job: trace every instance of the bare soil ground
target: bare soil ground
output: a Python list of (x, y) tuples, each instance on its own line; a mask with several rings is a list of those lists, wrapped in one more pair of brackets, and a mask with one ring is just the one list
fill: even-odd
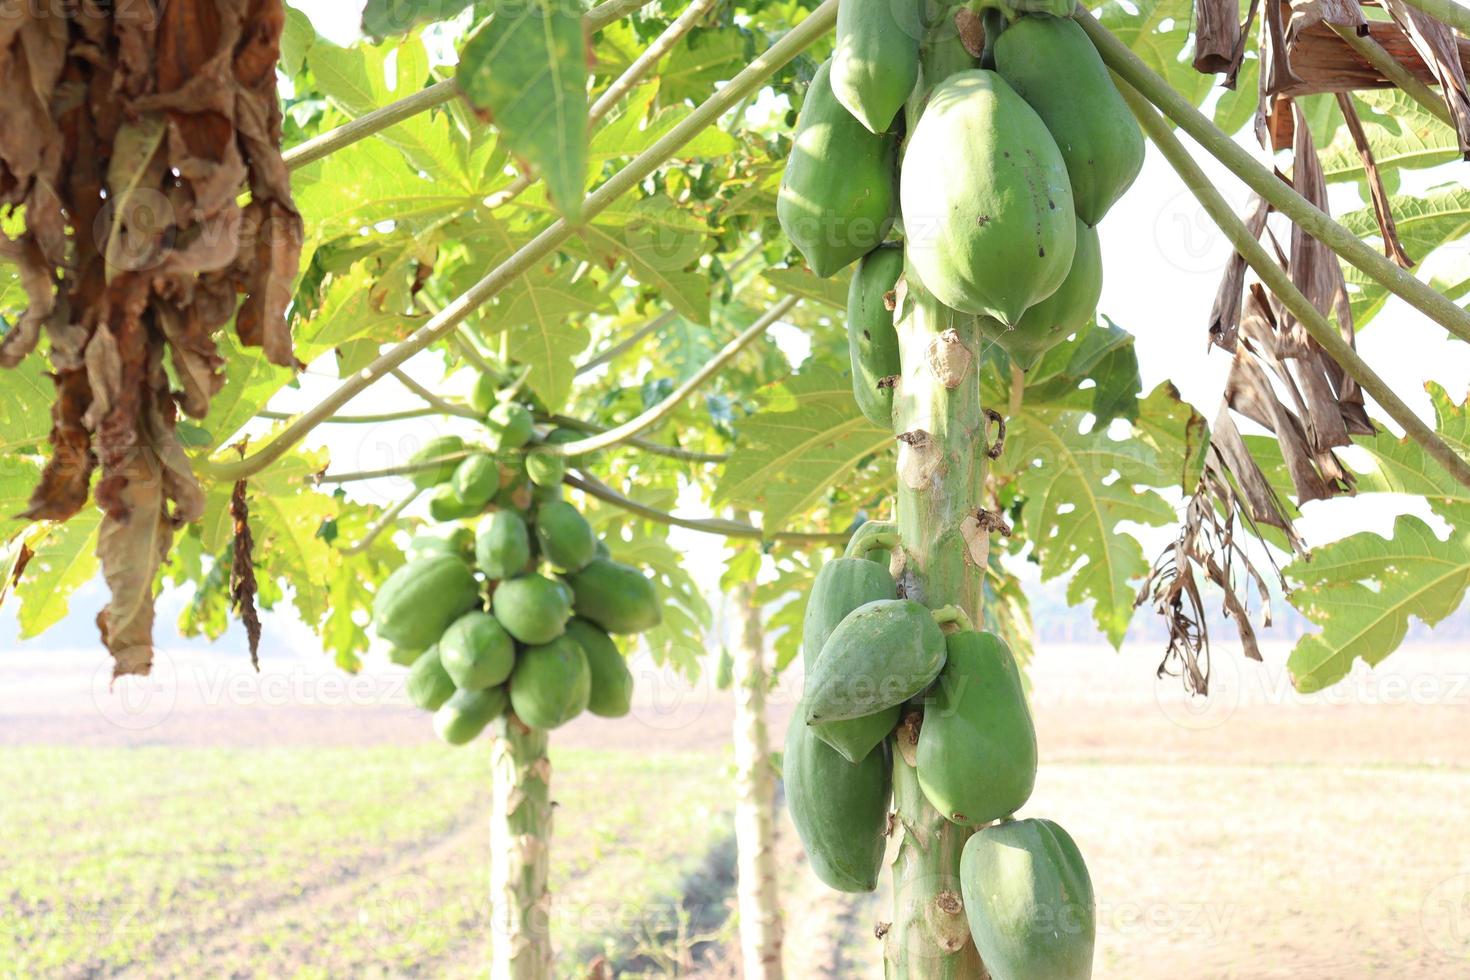
[[(1280, 667), (1253, 665), (1217, 650), (1214, 697), (1204, 703), (1185, 699), (1174, 680), (1153, 680), (1154, 650), (1060, 649), (1046, 650), (1030, 671), (1044, 767), (1028, 813), (1056, 818), (1071, 830), (1086, 853), (1100, 903), (1098, 977), (1132, 980), (1403, 977), (1470, 978), (1470, 848), (1464, 833), (1470, 813), (1470, 652), (1442, 647), (1400, 651), (1375, 673), (1360, 672), (1325, 696), (1296, 696)], [(0, 659), (0, 746), (190, 747), (409, 746), (432, 739), (425, 717), (405, 705), (395, 672), (380, 672), (349, 684), (323, 664), (267, 661), (262, 676), (223, 662), (179, 655), (150, 687), (109, 693), (92, 654)], [(879, 975), (873, 923), (886, 917), (887, 896), (840, 897), (814, 884), (787, 827), (781, 845), (789, 866), (787, 958), (791, 977), (860, 980)], [(582, 720), (557, 733), (559, 746), (655, 752), (725, 749), (730, 723), (730, 700), (705, 686), (689, 687), (650, 668), (641, 671), (638, 705), (631, 720)], [(298, 919), (362, 905), (358, 886), (345, 887), (339, 904), (328, 882), (320, 901), (242, 912), (227, 931), (199, 945), (190, 965), (213, 973), (237, 962), (244, 936), (276, 936)], [(438, 975), (470, 975), (484, 947), (473, 938), (479, 913), (450, 924), (467, 934), (425, 954)], [(448, 824), (438, 844), (428, 844), (427, 867), (453, 861), (479, 834), (472, 824)], [(800, 681), (790, 677), (774, 696), (773, 736), (779, 738)], [(701, 977), (732, 976), (729, 952), (705, 958)], [(384, 853), (373, 860), (385, 873), (408, 858)], [(711, 781), (727, 778), (722, 755), (708, 768)], [(41, 785), (8, 789), (30, 796), (52, 792)]]

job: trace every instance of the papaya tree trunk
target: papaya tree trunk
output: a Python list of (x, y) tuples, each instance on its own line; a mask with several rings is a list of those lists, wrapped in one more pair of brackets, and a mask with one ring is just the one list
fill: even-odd
[(733, 737), (736, 769), (735, 825), (738, 869), (738, 911), (743, 973), (746, 980), (782, 980), (782, 926), (774, 845), (774, 778), (766, 719), (767, 674), (763, 628), (754, 580), (740, 583), (732, 592), (735, 628), (732, 682), (734, 701)]
[[(975, 318), (947, 310), (911, 278), (898, 325), (903, 374), (895, 398), (895, 419), (899, 442), (898, 522), (902, 544), (898, 574), (901, 594), (935, 608), (956, 604), (978, 623), (988, 539), (984, 521), (977, 518), (985, 472), (985, 417), (979, 401), (980, 338)], [(886, 976), (893, 980), (976, 980), (985, 976), (967, 924), (958, 876), (960, 853), (972, 830), (949, 822), (930, 805), (919, 788), (914, 761), (922, 714), (915, 711), (901, 722), (893, 763), (897, 850), (893, 863), (894, 917), (884, 936)]]
[(548, 740), (546, 731), (529, 729), (509, 714), (494, 723), (492, 743), (491, 892), (492, 962), (490, 980), (548, 980), (552, 975), (553, 954), (550, 933), (550, 897), (548, 889), (549, 849), (552, 825), (552, 808), (549, 791), (551, 769), (547, 754)]

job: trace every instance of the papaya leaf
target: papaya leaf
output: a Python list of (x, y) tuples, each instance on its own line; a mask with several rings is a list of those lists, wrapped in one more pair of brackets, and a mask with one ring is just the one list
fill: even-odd
[(92, 579), (99, 567), (96, 550), (102, 512), (94, 507), (85, 507), (65, 523), (49, 525), (44, 537), (33, 545), (34, 553), (15, 591), (21, 603), (18, 617), (23, 639), (36, 636), (63, 619), (68, 613), (70, 596), (80, 587)]
[[(25, 457), (8, 453), (0, 456), (0, 500), (5, 502), (6, 508), (0, 515), (0, 543), (8, 542), (15, 534), (30, 526), (31, 522), (25, 518), (12, 516), (12, 512), (18, 508), (19, 502), (27, 499), (39, 481), (41, 469), (37, 463)], [(0, 579), (0, 593), (3, 593), (6, 583)]]
[(570, 222), (579, 220), (588, 167), (587, 128), (587, 62), (579, 7), (547, 0), (499, 0), (491, 17), (474, 30), (462, 48), (457, 82), (461, 91), (477, 110), (494, 122), (511, 151), (527, 159), (545, 181), (552, 199)]
[[(666, 106), (649, 115), (657, 87), (651, 83), (639, 87), (630, 95), (622, 112), (601, 127), (592, 135), (589, 146), (589, 158), (592, 165), (599, 166), (609, 161), (634, 156), (649, 148), (694, 111), (692, 107), (681, 105)], [(680, 159), (712, 158), (736, 153), (740, 148), (734, 137), (716, 128), (708, 128), (684, 144), (677, 153)]]
[(1088, 413), (1048, 403), (1031, 402), (1010, 420), (1003, 464), (1012, 471), (1024, 500), (1022, 514), (1044, 580), (1071, 573), (1066, 596), (1072, 605), (1091, 600), (1095, 620), (1115, 647), (1120, 645), (1132, 615), (1137, 583), (1150, 567), (1138, 540), (1118, 525), (1127, 522), (1151, 526), (1165, 525), (1176, 519), (1175, 509), (1150, 487), (1174, 486), (1179, 478), (1177, 461), (1168, 459), (1149, 441), (1132, 434), (1117, 439), (1108, 426), (1084, 429)]
[[(1470, 489), (1450, 474), (1417, 443), (1406, 437), (1397, 437), (1381, 426), (1377, 436), (1357, 438), (1354, 443), (1371, 453), (1371, 467), (1359, 472), (1358, 492), (1402, 493), (1426, 498), (1434, 512), (1445, 518), (1458, 517), (1470, 512)], [(1461, 456), (1470, 458), (1470, 397), (1458, 404), (1454, 403), (1445, 389), (1431, 382), (1425, 386), (1430, 395), (1436, 418), (1436, 431), (1445, 442)]]
[[(28, 357), (15, 367), (6, 370), (0, 388), (0, 452), (10, 453), (21, 447), (38, 446), (46, 441), (51, 425), (50, 406), (54, 387), (48, 375), (48, 367), (44, 358), (38, 355)], [(2, 498), (9, 500), (24, 500), (23, 496)]]
[(1190, 44), (1193, 13), (1191, 0), (1110, 0), (1096, 13), (1099, 21), (1151, 68), (1166, 79), (1175, 90), (1197, 106), (1202, 102), (1213, 84), (1214, 76), (1201, 74), (1195, 71), (1185, 53)]
[[(1353, 93), (1366, 135), (1372, 147), (1375, 161), (1380, 170), (1427, 168), (1451, 161), (1459, 156), (1456, 132), (1428, 112), (1413, 98), (1395, 88), (1379, 90), (1366, 90)], [(1344, 127), (1321, 153), (1321, 166), (1327, 182), (1362, 180), (1365, 176), (1361, 156), (1350, 134)]]
[(795, 516), (805, 513), (833, 486), (846, 480), (864, 459), (889, 452), (895, 444), (892, 433), (871, 424), (856, 410), (849, 378), (827, 363), (817, 362), (767, 390), (766, 403), (760, 411), (740, 422), (737, 446), (727, 462), (714, 493), (714, 503), (760, 512), (767, 532), (785, 528)]
[[(1463, 240), (1470, 231), (1470, 190), (1453, 186), (1432, 191), (1423, 197), (1395, 196), (1389, 199), (1400, 239), (1408, 255), (1418, 264), (1443, 246)], [(1350, 288), (1354, 318), (1359, 326), (1364, 325), (1383, 308), (1391, 295), (1386, 288), (1350, 264), (1344, 263), (1343, 270)], [(1340, 222), (1358, 236), (1377, 239), (1379, 231), (1372, 209), (1364, 208), (1341, 215)], [(1448, 294), (1456, 291), (1437, 281), (1432, 285)], [(1462, 283), (1457, 292), (1465, 291)]]
[(1288, 670), (1295, 688), (1306, 693), (1320, 690), (1346, 677), (1355, 658), (1375, 666), (1403, 642), (1411, 616), (1432, 627), (1459, 608), (1470, 585), (1470, 509), (1458, 508), (1455, 530), (1443, 541), (1420, 518), (1405, 514), (1396, 520), (1391, 538), (1365, 531), (1314, 550), (1310, 561), (1299, 560), (1286, 567), (1285, 575), (1297, 585), (1289, 595), (1291, 603), (1322, 630), (1301, 638), (1288, 658)]
[[(411, 39), (395, 44), (371, 45), (357, 44), (345, 49), (320, 38), (307, 55), (318, 87), (332, 104), (353, 119), (419, 91), (431, 79), (428, 55), (421, 40)], [(473, 186), (453, 145), (446, 115), (421, 113), (385, 129), (373, 138), (394, 148), (430, 180), (468, 190)], [(389, 55), (393, 57), (390, 72)]]
[(715, 89), (717, 83), (734, 77), (755, 55), (752, 36), (740, 28), (729, 27), (718, 30), (697, 31), (687, 35), (660, 64), (657, 73), (661, 98), (668, 104), (677, 104), (688, 100), (696, 103), (704, 101)]

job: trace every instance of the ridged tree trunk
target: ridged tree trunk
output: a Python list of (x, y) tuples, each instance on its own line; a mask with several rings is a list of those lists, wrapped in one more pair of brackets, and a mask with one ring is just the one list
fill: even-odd
[(492, 946), (491, 980), (549, 980), (552, 976), (553, 957), (550, 930), (550, 896), (547, 888), (552, 817), (549, 789), (551, 769), (547, 755), (548, 739), (545, 731), (528, 729), (510, 715), (494, 722), (492, 744), (491, 888)]
[(766, 719), (766, 695), (768, 684), (763, 626), (754, 581), (742, 583), (731, 592), (735, 626), (732, 683), (734, 698), (733, 738), (736, 768), (735, 824), (738, 868), (738, 911), (743, 973), (746, 980), (782, 980), (782, 926), (774, 838), (774, 778)]
[[(896, 560), (901, 593), (934, 609), (955, 604), (977, 624), (981, 621), (983, 575), (988, 557), (988, 535), (979, 516), (986, 472), (986, 418), (980, 402), (978, 375), (982, 345), (976, 318), (944, 308), (911, 273), (896, 313), (902, 374), (893, 399), (898, 442), (897, 521), (903, 550)], [(928, 802), (918, 786), (914, 752), (923, 714), (915, 711), (900, 724), (893, 764), (897, 849), (893, 864), (894, 916), (885, 933), (885, 973), (889, 980), (981, 980), (986, 974), (968, 929), (958, 877), (960, 854), (972, 830), (946, 821)], [(923, 82), (909, 108), (909, 132), (913, 131), (929, 88), (957, 69), (973, 66), (953, 39), (923, 47)]]
[[(978, 623), (981, 610), (981, 590), (988, 540), (977, 515), (985, 468), (985, 417), (979, 402), (977, 372), (980, 347), (975, 318), (953, 313), (911, 282), (899, 327), (903, 380), (894, 402), (899, 441), (898, 522), (902, 544), (899, 577), (902, 593), (933, 608), (956, 604)], [(923, 716), (916, 711), (900, 725), (894, 762), (894, 795), (899, 845), (893, 865), (894, 918), (885, 935), (886, 975), (893, 980), (978, 980), (985, 975), (969, 933), (959, 887), (958, 869), (961, 850), (971, 831), (944, 819), (926, 800), (918, 785), (913, 753)]]

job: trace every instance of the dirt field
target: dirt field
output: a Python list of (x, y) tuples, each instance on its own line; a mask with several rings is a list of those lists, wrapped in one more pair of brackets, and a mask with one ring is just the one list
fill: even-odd
[[(1216, 697), (1203, 705), (1186, 701), (1171, 681), (1154, 682), (1151, 651), (1048, 650), (1031, 670), (1044, 764), (1028, 813), (1057, 818), (1073, 832), (1088, 858), (1100, 904), (1099, 979), (1470, 977), (1470, 846), (1463, 838), (1470, 801), (1470, 656), (1456, 649), (1401, 651), (1376, 674), (1359, 674), (1327, 696), (1300, 698), (1276, 671), (1218, 658)], [(268, 759), (294, 748), (322, 747), (334, 766), (385, 779), (372, 760), (429, 747), (427, 719), (403, 705), (392, 673), (348, 684), (315, 663), (270, 664), (259, 678), (215, 660), (178, 656), (150, 690), (107, 694), (88, 655), (51, 657), (0, 658), (0, 765), (11, 788), (23, 777), (14, 760), (32, 759), (18, 793), (0, 804), (0, 895), (15, 899), (43, 869), (21, 866), (25, 842), (8, 838), (16, 808), (78, 805), (64, 774), (33, 768), (38, 747), (64, 745), (139, 752), (124, 759), (221, 749), (240, 759)], [(296, 900), (270, 898), (240, 872), (221, 875), (230, 927), (201, 940), (185, 960), (175, 946), (143, 976), (268, 965), (273, 975), (316, 975), (309, 936), (362, 917), (363, 898), (432, 880), (440, 900), (455, 881), (472, 893), (482, 846), (477, 814), (483, 801), (474, 793), (446, 798), (442, 820), (373, 839), (374, 814), (338, 800), (351, 828), (312, 871), (320, 881), (293, 876)], [(705, 918), (684, 928), (727, 937), (726, 830), (722, 806), (702, 810), (705, 830), (682, 829), (685, 852), (672, 856), (647, 829), (669, 818), (662, 795), (642, 790), (604, 830), (575, 830), (578, 805), (596, 813), (596, 780), (573, 772), (558, 827), (559, 856), (576, 857), (562, 880), (604, 890), (595, 872), (623, 850), (636, 855), (629, 876), (648, 855), (675, 867), (645, 901), (678, 900)], [(726, 696), (645, 671), (633, 720), (576, 723), (557, 735), (560, 749), (631, 750), (629, 755), (709, 753), (714, 765), (675, 766), (681, 780), (700, 779), (699, 800), (719, 801), (730, 715)], [(807, 876), (788, 832), (788, 957), (793, 977), (876, 978), (873, 923), (887, 917), (885, 895), (853, 901), (821, 890)], [(421, 939), (433, 948), (381, 956), (388, 974), (469, 975), (482, 949), (483, 909), (461, 908)], [(193, 858), (208, 865), (258, 852), (252, 821), (271, 821), (270, 838), (321, 832), (322, 813), (243, 810), (230, 795), (203, 795), (195, 802), (197, 818), (236, 823), (238, 833)], [(81, 848), (112, 821), (76, 816), (54, 829)], [(734, 967), (720, 950), (706, 956), (701, 976), (729, 976)], [(640, 960), (646, 976), (684, 975), (658, 954)], [(60, 975), (104, 975), (95, 963), (51, 963)], [(782, 729), (795, 679), (777, 691), (776, 730)], [(273, 776), (267, 766), (247, 783), (270, 796)], [(149, 875), (147, 862), (132, 862), (101, 873)], [(190, 791), (161, 777), (163, 792)]]

